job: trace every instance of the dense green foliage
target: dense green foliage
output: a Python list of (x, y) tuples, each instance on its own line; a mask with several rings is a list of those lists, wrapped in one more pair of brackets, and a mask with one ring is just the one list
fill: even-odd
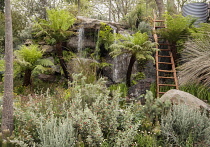
[(41, 37), (40, 40), (44, 36), (45, 41), (50, 44), (54, 44), (60, 41), (62, 41), (67, 38), (66, 37), (71, 35), (72, 33), (71, 31), (67, 31), (73, 24), (75, 20), (74, 16), (68, 12), (69, 11), (63, 9), (59, 10), (53, 9), (49, 9), (48, 11), (47, 9), (48, 18), (47, 20), (43, 19), (38, 20), (38, 21), (34, 27), (35, 27), (35, 37)]
[[(131, 36), (129, 35), (125, 37), (123, 36), (117, 40), (117, 43), (110, 46), (110, 47), (113, 51), (109, 54), (112, 55), (114, 57), (118, 56), (118, 55), (126, 53), (130, 54), (135, 55), (136, 59), (139, 60), (153, 60), (154, 62), (154, 59), (152, 55), (156, 50), (154, 47), (155, 43), (152, 43), (149, 39), (148, 35), (146, 33), (142, 33), (138, 32)], [(121, 41), (122, 40), (124, 41)]]
[(191, 17), (185, 17), (180, 14), (176, 15), (175, 14), (173, 15), (165, 14), (164, 16), (166, 20), (165, 22), (166, 28), (163, 28), (158, 32), (161, 36), (162, 37), (169, 41), (171, 43), (175, 43), (179, 40), (182, 35), (188, 35), (189, 33), (189, 29), (192, 25), (194, 21)]

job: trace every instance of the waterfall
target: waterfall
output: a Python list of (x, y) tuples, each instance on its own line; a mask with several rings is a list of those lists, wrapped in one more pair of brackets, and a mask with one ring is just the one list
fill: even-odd
[[(119, 61), (120, 57), (118, 56), (114, 58), (113, 61), (113, 73), (112, 78), (114, 82), (118, 82), (119, 80), (119, 71), (120, 73), (119, 68), (120, 68), (119, 65)], [(114, 38), (114, 43), (116, 44), (117, 43), (116, 38), (116, 32), (117, 28), (113, 26), (110, 25), (110, 26), (113, 30)]]
[(78, 56), (81, 57), (82, 57), (82, 53), (83, 49), (82, 51), (84, 44), (84, 29), (82, 26), (80, 29), (79, 27), (78, 34), (78, 49), (77, 47), (78, 52)]

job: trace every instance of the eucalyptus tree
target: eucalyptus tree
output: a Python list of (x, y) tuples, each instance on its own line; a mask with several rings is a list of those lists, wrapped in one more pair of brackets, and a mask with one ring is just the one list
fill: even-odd
[(155, 48), (155, 44), (157, 44), (150, 41), (149, 40), (148, 34), (144, 33), (137, 32), (131, 36), (130, 35), (125, 37), (120, 37), (116, 44), (112, 44), (110, 47), (113, 51), (109, 54), (111, 55), (114, 57), (115, 57), (122, 54), (126, 54), (130, 55), (130, 60), (127, 71), (126, 78), (126, 84), (129, 88), (131, 85), (131, 79), (132, 69), (135, 62), (138, 61), (153, 60), (154, 62), (154, 59), (152, 55), (157, 49)]
[(1, 128), (4, 140), (6, 137), (11, 135), (14, 127), (13, 116), (13, 45), (12, 26), (12, 20), (11, 13), (10, 0), (5, 0), (5, 65), (4, 84), (4, 91), (3, 102), (2, 119)]
[(108, 20), (117, 22), (119, 21), (125, 16), (133, 9), (136, 4), (138, 4), (138, 0), (96, 0), (91, 3), (93, 3), (96, 5), (93, 5), (95, 12), (93, 13), (96, 13), (100, 15), (104, 16), (104, 18), (108, 19)]
[(170, 14), (178, 14), (178, 8), (176, 4), (175, 5), (175, 0), (167, 0), (167, 12)]
[(158, 10), (159, 14), (159, 15), (157, 16), (162, 17), (162, 13), (163, 15), (165, 11), (165, 7), (164, 2), (163, 0), (155, 0)]
[(13, 10), (14, 11), (18, 11), (20, 14), (25, 16), (30, 22), (30, 23), (33, 22), (34, 18), (36, 20), (40, 18), (45, 19), (46, 19), (46, 9), (57, 8), (62, 8), (66, 6), (66, 2), (65, 4), (64, 0), (16, 0), (11, 2)]

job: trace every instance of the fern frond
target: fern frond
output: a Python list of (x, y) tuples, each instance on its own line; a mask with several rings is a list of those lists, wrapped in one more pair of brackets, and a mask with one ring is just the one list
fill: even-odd
[(136, 54), (136, 59), (139, 60), (145, 60), (147, 58), (142, 54)]
[(33, 76), (34, 75), (41, 73), (45, 73), (43, 72), (47, 71), (48, 68), (45, 67), (41, 65), (37, 65), (32, 72)]
[(0, 60), (0, 72), (6, 71), (5, 70), (5, 61), (4, 60)]
[(26, 68), (32, 68), (32, 64), (28, 62), (27, 62), (23, 59), (15, 59), (14, 62), (16, 64), (19, 66), (20, 66), (25, 69)]
[(47, 66), (54, 66), (54, 64), (51, 60), (47, 59), (40, 59), (36, 62), (39, 64), (46, 67)]

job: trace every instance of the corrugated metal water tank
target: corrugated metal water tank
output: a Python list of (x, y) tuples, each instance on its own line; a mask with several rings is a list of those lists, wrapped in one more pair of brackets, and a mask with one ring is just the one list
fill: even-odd
[(208, 16), (208, 4), (206, 3), (190, 3), (185, 5), (184, 5), (182, 9), (182, 12), (183, 16), (187, 16), (190, 15), (197, 18), (197, 22), (196, 20), (195, 25), (200, 23), (204, 23), (207, 22)]

